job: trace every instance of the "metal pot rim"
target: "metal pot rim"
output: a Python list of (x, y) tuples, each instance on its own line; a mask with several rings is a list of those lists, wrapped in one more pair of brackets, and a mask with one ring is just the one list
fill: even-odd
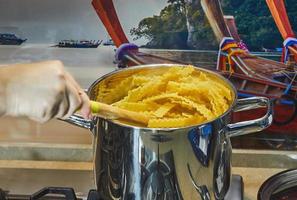
[[(231, 112), (237, 101), (237, 91), (232, 83), (227, 79), (221, 75), (213, 71), (191, 65), (193, 66), (199, 70), (202, 71), (209, 73), (219, 78), (225, 82), (232, 90), (234, 94), (234, 98), (233, 101), (228, 110), (226, 110), (223, 114), (216, 118), (212, 120), (204, 122), (204, 123), (183, 127), (167, 128), (153, 128), (141, 127), (130, 125), (124, 123), (116, 122), (115, 121), (102, 118), (102, 119), (106, 120), (114, 124), (129, 128), (132, 128), (136, 130), (140, 130), (157, 131), (155, 132), (162, 131), (168, 131), (168, 132), (177, 130), (194, 128), (198, 126), (202, 126), (213, 122), (223, 117), (229, 113), (230, 112)], [(148, 64), (146, 65), (141, 65), (115, 70), (100, 77), (95, 81), (90, 86), (87, 91), (87, 93), (90, 97), (90, 93), (95, 86), (100, 82), (108, 77), (121, 72), (144, 68), (165, 67), (169, 67), (180, 66), (185, 67), (190, 65), (180, 64)], [(102, 117), (97, 117), (94, 119), (98, 118)]]

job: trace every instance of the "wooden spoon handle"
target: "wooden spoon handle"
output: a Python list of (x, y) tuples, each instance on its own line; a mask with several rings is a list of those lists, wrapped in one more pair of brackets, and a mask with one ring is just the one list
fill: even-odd
[(139, 113), (123, 109), (109, 105), (104, 103), (93, 101), (91, 101), (91, 110), (93, 114), (100, 114), (108, 118), (116, 118), (125, 119), (131, 121), (137, 122), (142, 124), (147, 125), (148, 123), (149, 118), (146, 115)]

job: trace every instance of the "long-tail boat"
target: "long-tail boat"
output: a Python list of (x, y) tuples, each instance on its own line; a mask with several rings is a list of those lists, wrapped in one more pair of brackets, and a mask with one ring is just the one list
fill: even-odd
[(52, 47), (67, 48), (97, 48), (102, 42), (102, 40), (96, 40), (98, 41), (92, 40), (62, 40), (56, 45)]
[(92, 0), (92, 4), (96, 12), (106, 29), (114, 43), (117, 48), (115, 59), (119, 67), (131, 66), (144, 64), (157, 63), (181, 63), (183, 62), (168, 59), (152, 55), (146, 53), (140, 52), (138, 46), (134, 44), (129, 42), (123, 30), (119, 20), (112, 0)]
[(23, 39), (18, 37), (14, 34), (10, 33), (0, 33), (0, 45), (20, 45), (28, 39)]
[[(220, 46), (219, 56), (217, 69), (213, 69), (228, 78), (234, 84), (238, 91), (240, 96), (244, 97), (249, 96), (265, 96), (277, 101), (282, 101), (276, 108), (276, 112), (279, 119), (271, 126), (270, 131), (278, 133), (284, 130), (287, 132), (296, 133), (297, 121), (295, 111), (291, 108), (297, 108), (297, 104), (295, 98), (297, 94), (297, 86), (276, 80), (278, 79), (286, 80), (286, 76), (281, 72), (288, 67), (284, 64), (266, 59), (256, 57), (243, 48), (239, 47), (231, 36), (230, 32), (225, 23), (219, 2), (215, 0), (202, 0), (202, 4), (219, 40), (223, 41)], [(185, 63), (179, 60), (172, 60), (156, 56), (141, 52), (137, 46), (129, 42), (122, 28), (113, 4), (112, 0), (93, 0), (92, 4), (114, 43), (117, 48), (115, 59), (120, 67), (140, 65), (140, 64), (163, 63)], [(235, 115), (234, 120), (244, 120), (258, 117), (266, 111), (242, 113)]]
[(247, 51), (239, 48), (235, 40), (232, 36), (224, 20), (223, 13), (220, 4), (219, 0), (201, 0), (202, 7), (206, 15), (215, 34), (216, 38), (220, 44), (220, 50), (219, 54), (220, 59), (218, 63), (218, 70), (225, 71), (229, 71), (246, 75), (254, 78), (258, 78), (269, 81), (274, 81), (276, 77), (283, 75), (282, 72), (288, 68), (285, 64), (255, 56), (251, 54)]
[(266, 2), (272, 15), (275, 22), (282, 36), (284, 41), (283, 44), (282, 62), (287, 63), (288, 61), (292, 61), (290, 59), (291, 56), (294, 60), (296, 64), (297, 62), (297, 41), (296, 36), (291, 26), (286, 10), (284, 2), (284, 0), (266, 0)]
[[(220, 3), (218, 0), (201, 0), (202, 7), (208, 19), (217, 39), (220, 43), (220, 49), (218, 57), (217, 70), (224, 72), (235, 73), (230, 79), (237, 89), (239, 93), (239, 96), (249, 96), (251, 95), (264, 96), (268, 97), (277, 103), (275, 107), (275, 119), (274, 123), (269, 130), (276, 133), (297, 133), (296, 103), (296, 80), (297, 74), (291, 66), (276, 61), (270, 60), (253, 55), (246, 49), (240, 47), (232, 36), (230, 29), (226, 25)], [(247, 112), (239, 114), (240, 115), (235, 114), (235, 118), (244, 118), (248, 115), (252, 116), (257, 114), (255, 110), (254, 112)], [(248, 82), (247, 80), (257, 81), (257, 85), (255, 82)], [(233, 80), (235, 76), (237, 80)]]
[(248, 51), (248, 48), (246, 44), (241, 39), (239, 34), (238, 31), (235, 20), (234, 16), (230, 15), (224, 15), (224, 20), (229, 30), (231, 35), (236, 42), (239, 48), (244, 50)]

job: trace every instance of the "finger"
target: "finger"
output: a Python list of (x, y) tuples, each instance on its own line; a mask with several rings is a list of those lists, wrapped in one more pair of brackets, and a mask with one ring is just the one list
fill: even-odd
[(68, 109), (66, 113), (62, 118), (63, 119), (70, 117), (71, 115), (81, 107), (82, 103), (82, 99), (80, 95), (79, 96), (79, 92), (76, 88), (71, 82), (66, 79), (66, 88), (67, 94), (69, 101), (69, 105)]
[(80, 98), (81, 96), (82, 103), (80, 108), (80, 112), (84, 118), (90, 118), (91, 116), (90, 102), (89, 98), (80, 86), (68, 72), (67, 71), (65, 75), (67, 80), (72, 83), (79, 92)]
[(90, 102), (89, 98), (85, 92), (84, 92), (80, 93), (80, 95), (82, 100), (81, 109), (80, 107), (80, 112), (84, 118), (88, 119), (92, 117), (91, 116)]
[(65, 90), (62, 101), (61, 101), (59, 106), (59, 110), (56, 116), (54, 117), (59, 118), (63, 118), (67, 113), (69, 109), (70, 104), (69, 100), (69, 96), (68, 91), (66, 88)]

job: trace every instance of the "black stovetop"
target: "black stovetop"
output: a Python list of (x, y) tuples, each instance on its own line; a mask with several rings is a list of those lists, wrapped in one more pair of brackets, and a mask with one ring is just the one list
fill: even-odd
[(87, 198), (77, 197), (73, 188), (61, 187), (46, 187), (44, 188), (43, 188), (37, 192), (31, 195), (27, 195), (11, 194), (7, 191), (4, 191), (0, 189), (0, 200), (84, 200), (102, 200), (99, 195), (99, 193), (95, 190), (90, 190), (88, 194)]
[[(100, 196), (98, 192), (95, 190), (89, 190), (88, 196), (86, 197), (81, 197), (77, 196), (73, 188), (63, 187), (45, 187), (35, 193), (31, 195), (12, 194), (7, 191), (0, 189), (0, 200), (103, 200)], [(243, 200), (243, 181), (241, 176), (239, 175), (232, 175), (231, 183), (229, 191), (224, 200)]]

